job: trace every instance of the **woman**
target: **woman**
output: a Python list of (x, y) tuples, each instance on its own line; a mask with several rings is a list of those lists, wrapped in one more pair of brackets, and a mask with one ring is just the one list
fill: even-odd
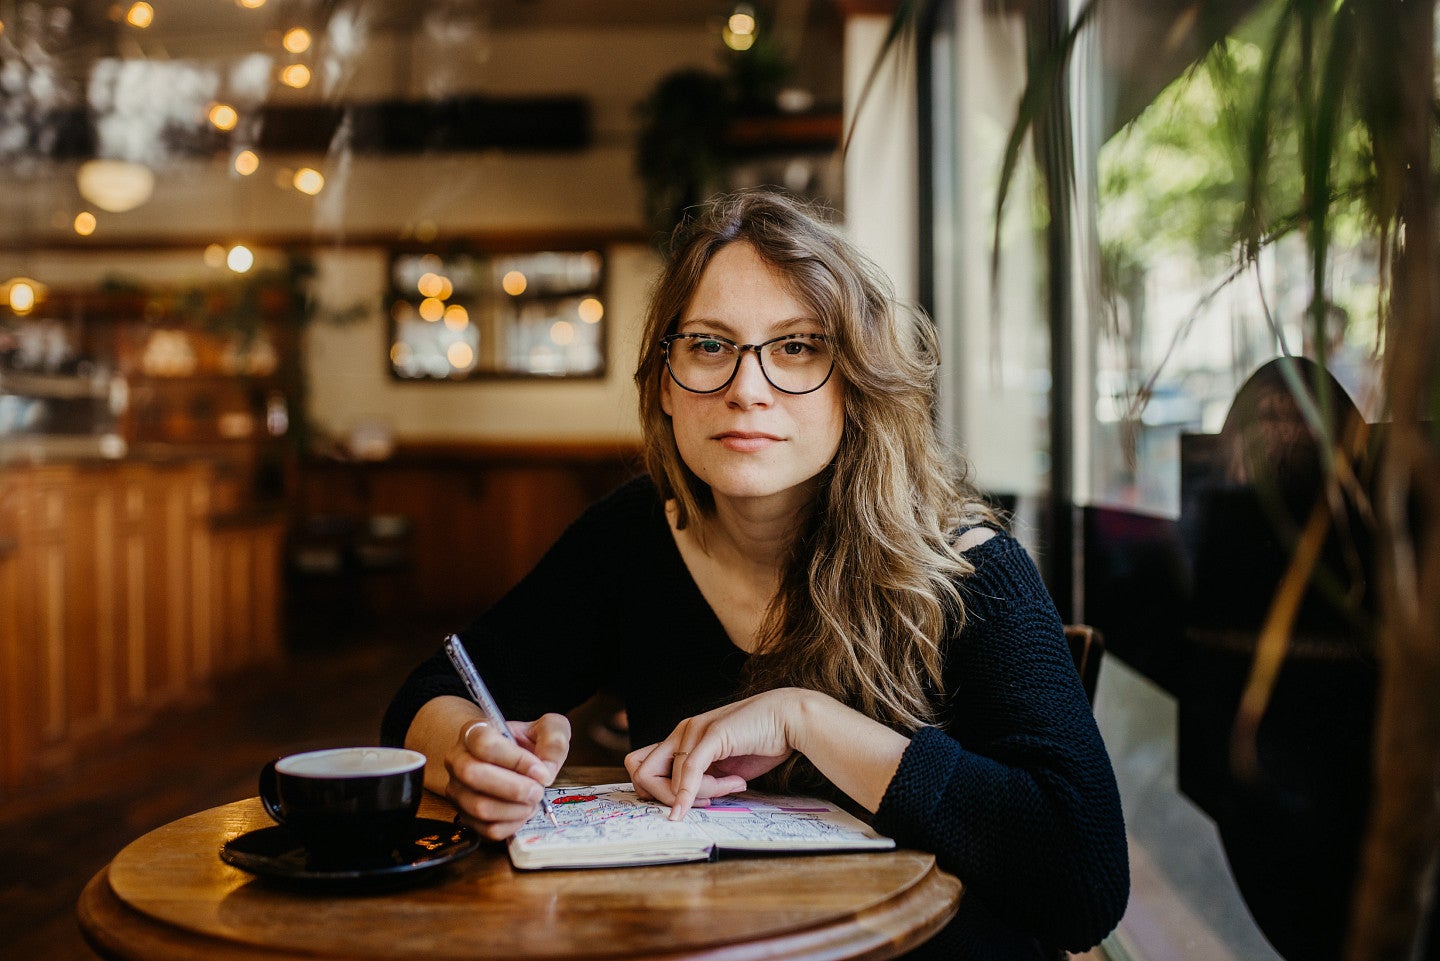
[(887, 283), (837, 232), (782, 196), (756, 192), (722, 198), (681, 228), (649, 308), (637, 373), (648, 473), (594, 506), (566, 532), (531, 574), (462, 636), (509, 718), (517, 744), (485, 726), (441, 654), (418, 667), (390, 707), (382, 733), (428, 755), (426, 786), (451, 798), (467, 821), (489, 838), (508, 838), (530, 815), (569, 751), (570, 727), (563, 714), (604, 686), (623, 694), (636, 749), (625, 760), (638, 792), (672, 806), (674, 817), (762, 777), (781, 785), (827, 786), (872, 813), (875, 827), (906, 846), (929, 850), (966, 885), (957, 918), (921, 952), (938, 957), (1036, 958), (1091, 946), (1116, 925), (1129, 893), (1125, 835), (1113, 774), (1055, 612), (1032, 562), (970, 489), (949, 472), (931, 418), (937, 356), (929, 322), (894, 310)]

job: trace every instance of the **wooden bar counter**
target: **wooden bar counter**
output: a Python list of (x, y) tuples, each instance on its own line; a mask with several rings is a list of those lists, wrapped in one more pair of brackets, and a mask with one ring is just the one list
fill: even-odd
[[(889, 959), (923, 942), (953, 916), (961, 893), (958, 880), (938, 870), (931, 855), (915, 851), (731, 859), (718, 862), (600, 870), (515, 872), (501, 846), (488, 845), (447, 867), (440, 878), (402, 890), (356, 895), (299, 891), (268, 885), (221, 861), (218, 851), (230, 837), (272, 824), (255, 798), (185, 817), (135, 840), (89, 883), (78, 904), (79, 923), (89, 943), (104, 957), (121, 961), (177, 961), (202, 957), (219, 961), (287, 961), (352, 958), (582, 961), (586, 959)], [(624, 779), (623, 771), (580, 769), (561, 773), (574, 784)], [(454, 810), (438, 797), (427, 795), (421, 816), (448, 818)]]
[(218, 674), (278, 656), (280, 648), (279, 589), (285, 524), (279, 511), (232, 512), (220, 497), (213, 466), (204, 461), (98, 461), (4, 465), (0, 470), (0, 795), (10, 794), (69, 762), (76, 746), (119, 737), (149, 720), (158, 709), (206, 696), (208, 682)]

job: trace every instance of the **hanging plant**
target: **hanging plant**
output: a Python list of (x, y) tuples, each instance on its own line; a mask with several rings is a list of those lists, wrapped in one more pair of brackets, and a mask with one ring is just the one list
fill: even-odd
[(637, 171), (644, 185), (644, 214), (647, 227), (655, 233), (657, 244), (669, 235), (687, 208), (699, 203), (724, 186), (731, 159), (725, 136), (734, 114), (734, 99), (727, 79), (709, 71), (693, 69), (674, 73), (664, 77), (640, 107), (642, 126), (637, 147)]

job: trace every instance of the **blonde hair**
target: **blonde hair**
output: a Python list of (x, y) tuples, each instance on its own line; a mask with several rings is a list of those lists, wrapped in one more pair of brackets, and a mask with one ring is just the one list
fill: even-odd
[(672, 253), (652, 293), (636, 375), (647, 467), (663, 499), (675, 501), (679, 527), (695, 524), (700, 536), (715, 507), (710, 490), (684, 463), (659, 397), (665, 370), (660, 338), (674, 331), (712, 257), (727, 244), (745, 242), (789, 280), (794, 295), (812, 310), (835, 345), (835, 372), (844, 382), (844, 426), (838, 452), (819, 480), (809, 512), (798, 527), (777, 595), (766, 613), (757, 650), (746, 668), (750, 692), (791, 685), (821, 691), (894, 728), (908, 732), (936, 720), (942, 704), (940, 638), (963, 623), (966, 608), (957, 582), (974, 569), (952, 545), (959, 526), (996, 518), (947, 460), (932, 419), (938, 352), (933, 327), (925, 316), (896, 309), (889, 281), (827, 223), (793, 200), (760, 190), (720, 197), (680, 224), (672, 240)]

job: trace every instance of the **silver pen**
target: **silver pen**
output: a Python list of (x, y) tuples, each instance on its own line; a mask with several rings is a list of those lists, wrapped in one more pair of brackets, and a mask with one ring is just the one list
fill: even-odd
[[(515, 744), (515, 738), (499, 708), (465, 650), (457, 635), (451, 634), (445, 638), (444, 646), (446, 653), (465, 685), (472, 698), (480, 708), (490, 725), (498, 729), (505, 738)], [(559, 827), (549, 801), (542, 788), (541, 808), (552, 826)]]

